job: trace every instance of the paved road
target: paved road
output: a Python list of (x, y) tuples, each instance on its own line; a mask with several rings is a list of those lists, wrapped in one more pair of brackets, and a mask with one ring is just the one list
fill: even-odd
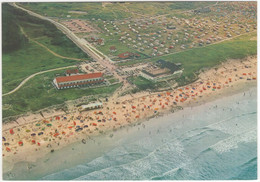
[(109, 71), (113, 73), (115, 77), (119, 79), (121, 81), (123, 81), (123, 78), (119, 75), (116, 72), (116, 66), (113, 64), (111, 59), (107, 56), (98, 50), (88, 42), (84, 39), (82, 39), (78, 37), (71, 31), (66, 27), (60, 23), (53, 20), (49, 18), (38, 14), (19, 6), (15, 3), (10, 3), (10, 5), (11, 5), (24, 11), (25, 11), (31, 15), (41, 19), (46, 20), (52, 23), (65, 34), (69, 38), (80, 48), (86, 53), (90, 56), (95, 60), (97, 61), (102, 65), (106, 67)]

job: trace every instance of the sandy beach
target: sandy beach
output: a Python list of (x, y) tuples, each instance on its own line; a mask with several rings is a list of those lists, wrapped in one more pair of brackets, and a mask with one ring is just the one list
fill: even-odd
[(103, 100), (103, 108), (99, 109), (81, 112), (75, 110), (68, 114), (60, 112), (58, 113), (53, 112), (49, 113), (49, 117), (43, 120), (37, 115), (19, 118), (19, 125), (15, 121), (3, 125), (2, 140), (2, 151), (3, 163), (8, 164), (8, 168), (3, 170), (10, 170), (14, 164), (20, 161), (34, 161), (42, 157), (48, 153), (52, 152), (74, 142), (87, 140), (89, 137), (110, 132), (125, 126), (134, 124), (143, 120), (179, 110), (185, 107), (190, 107), (202, 104), (213, 100), (220, 97), (231, 95), (246, 88), (244, 87), (256, 86), (257, 68), (257, 57), (249, 57), (242, 60), (229, 60), (217, 67), (203, 71), (199, 76), (199, 80), (191, 84), (164, 92), (152, 93), (144, 92), (133, 95), (127, 95), (119, 98), (115, 97), (108, 98), (108, 101)]

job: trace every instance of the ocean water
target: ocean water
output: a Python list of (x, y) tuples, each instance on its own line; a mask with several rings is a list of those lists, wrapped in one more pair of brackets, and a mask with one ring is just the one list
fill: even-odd
[(91, 138), (86, 144), (78, 143), (68, 146), (60, 151), (56, 151), (33, 163), (23, 162), (19, 163), (10, 171), (3, 174), (4, 179), (9, 180), (23, 179), (46, 180), (226, 180), (257, 179), (257, 89), (255, 87), (246, 91), (192, 108), (185, 108), (184, 110), (161, 117), (149, 120), (132, 127), (127, 127), (114, 132), (112, 137), (108, 134), (101, 136)]

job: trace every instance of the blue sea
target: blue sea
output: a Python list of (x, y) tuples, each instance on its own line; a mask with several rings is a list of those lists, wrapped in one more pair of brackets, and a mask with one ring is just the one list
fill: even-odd
[(243, 92), (216, 100), (196, 107), (189, 107), (177, 112), (166, 115), (162, 117), (154, 118), (131, 127), (126, 127), (113, 132), (113, 136), (109, 133), (105, 135), (90, 138), (85, 145), (80, 142), (68, 146), (61, 150), (49, 154), (43, 158), (33, 163), (23, 162), (19, 163), (10, 171), (4, 173), (3, 176), (6, 180), (55, 180), (228, 180), (257, 179), (257, 89), (254, 87)]

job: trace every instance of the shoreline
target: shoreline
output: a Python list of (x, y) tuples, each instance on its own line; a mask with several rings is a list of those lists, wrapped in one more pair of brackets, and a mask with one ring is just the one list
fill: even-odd
[[(26, 131), (22, 132), (15, 131), (15, 134), (19, 132), (19, 137), (14, 137), (14, 135), (8, 134), (8, 129), (3, 130), (3, 136), (12, 137), (13, 139), (12, 143), (14, 147), (10, 150), (17, 150), (14, 153), (5, 151), (5, 147), (3, 144), (3, 154), (7, 154), (3, 158), (3, 171), (7, 166), (10, 168), (3, 172), (11, 171), (14, 165), (14, 164), (23, 161), (29, 161), (33, 162), (51, 152), (51, 149), (60, 150), (65, 146), (79, 141), (83, 138), (106, 134), (105, 135), (111, 134), (115, 130), (131, 126), (156, 117), (162, 117), (169, 114), (173, 108), (179, 107), (180, 108), (196, 107), (212, 101), (242, 92), (258, 85), (255, 80), (239, 79), (235, 81), (236, 77), (232, 77), (232, 81), (225, 87), (225, 85), (220, 89), (216, 89), (213, 91), (209, 89), (203, 91), (196, 96), (187, 98), (186, 100), (177, 104), (171, 104), (176, 96), (181, 97), (178, 91), (180, 88), (176, 89), (169, 94), (165, 91), (158, 97), (158, 93), (147, 95), (147, 92), (136, 94), (136, 97), (132, 97), (128, 95), (115, 99), (121, 104), (116, 104), (112, 97), (108, 103), (104, 103), (104, 108), (99, 110), (104, 110), (102, 115), (98, 116), (90, 113), (97, 110), (94, 110), (81, 113), (76, 113), (72, 116), (72, 120), (75, 120), (74, 116), (90, 115), (99, 119), (101, 116), (106, 117), (107, 122), (96, 122), (98, 126), (94, 128), (90, 121), (88, 132), (82, 133), (73, 133), (71, 137), (65, 134), (64, 138), (52, 137), (53, 133), (48, 137), (51, 138), (50, 142), (44, 142), (43, 137), (38, 137), (34, 140), (41, 140), (41, 146), (33, 145), (30, 143), (31, 138)], [(200, 75), (200, 80), (184, 87), (183, 91), (187, 90), (184, 88), (191, 87), (186, 91), (192, 91), (192, 87), (201, 89), (201, 81), (204, 83), (214, 78), (218, 81), (221, 75), (214, 74), (215, 69), (210, 69)], [(233, 65), (229, 61), (219, 66), (220, 69)], [(66, 119), (61, 122), (67, 122), (63, 130), (72, 133), (66, 126), (70, 125)], [(124, 117), (123, 113), (118, 112), (129, 109), (133, 112), (127, 111), (128, 117)], [(23, 146), (17, 146), (18, 141), (22, 140), (27, 147)], [(53, 123), (56, 121), (52, 122), (54, 128), (59, 129), (59, 123)], [(148, 104), (147, 97), (153, 105), (147, 110)], [(250, 72), (256, 71), (254, 65), (251, 65), (251, 69)], [(115, 122), (108, 121), (109, 118), (117, 118)], [(31, 123), (18, 126), (22, 129), (24, 126), (29, 125), (33, 126)], [(256, 64), (257, 60), (253, 58), (250, 63)], [(48, 143), (56, 147), (48, 147)], [(114, 110), (115, 114), (111, 113), (110, 109)], [(153, 102), (156, 98), (160, 102)], [(26, 158), (26, 153), (30, 154), (30, 156)], [(226, 74), (226, 78), (231, 75)], [(105, 106), (110, 108), (106, 110)], [(230, 72), (226, 68), (227, 73)], [(241, 73), (245, 71), (243, 68)], [(76, 121), (79, 125), (81, 123)], [(25, 150), (20, 151), (21, 148)], [(212, 78), (209, 77), (210, 74)], [(126, 108), (121, 108), (126, 106)], [(238, 63), (236, 59), (236, 63)]]

